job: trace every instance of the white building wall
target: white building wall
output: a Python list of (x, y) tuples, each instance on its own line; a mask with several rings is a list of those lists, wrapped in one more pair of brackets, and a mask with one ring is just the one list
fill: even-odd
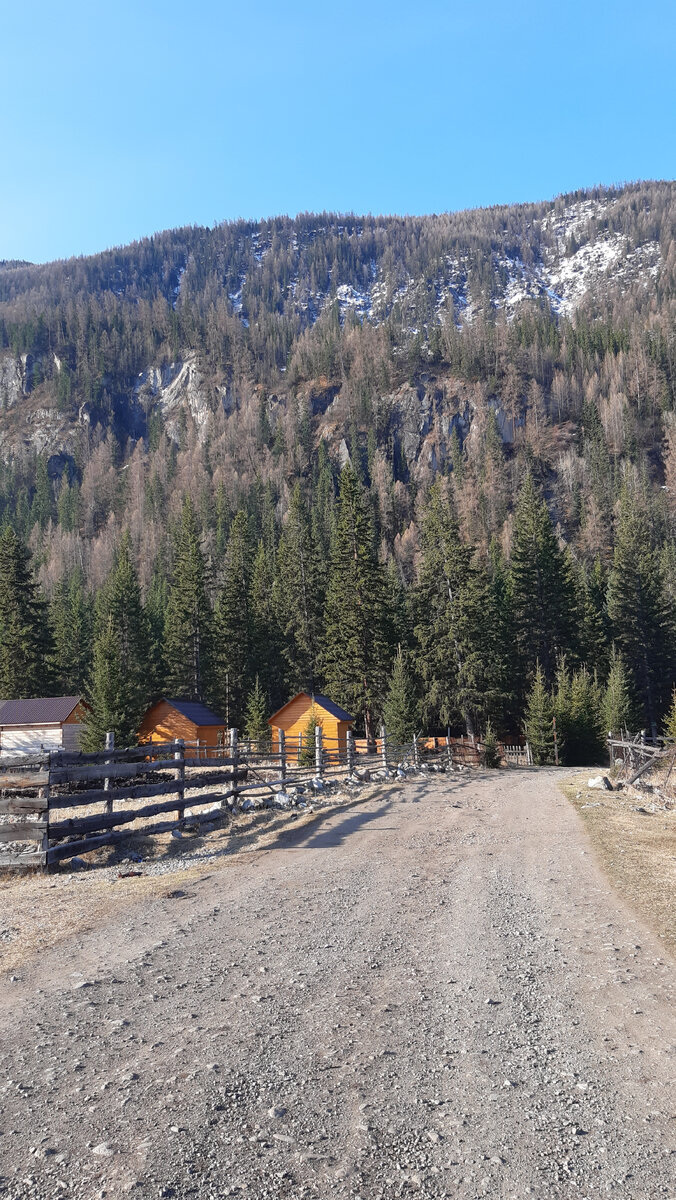
[(38, 753), (42, 750), (60, 749), (62, 745), (62, 726), (50, 726), (7, 729), (0, 731), (0, 756), (7, 756), (11, 754)]

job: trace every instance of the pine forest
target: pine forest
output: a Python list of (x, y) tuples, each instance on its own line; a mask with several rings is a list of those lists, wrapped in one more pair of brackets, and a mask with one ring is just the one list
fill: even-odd
[(325, 693), (355, 716), (358, 730), (371, 737), (383, 719), (402, 742), (421, 731), (529, 740), (537, 763), (553, 762), (553, 718), (564, 762), (589, 764), (601, 758), (608, 729), (662, 734), (676, 712), (676, 183), (661, 182), (579, 192), (544, 203), (408, 218), (324, 214), (179, 229), (91, 257), (46, 264), (0, 263), (0, 697), (85, 694), (91, 706), (90, 749), (113, 729), (119, 745), (132, 744), (147, 705), (162, 695), (201, 698), (241, 732), (258, 737), (268, 715), (299, 690)]

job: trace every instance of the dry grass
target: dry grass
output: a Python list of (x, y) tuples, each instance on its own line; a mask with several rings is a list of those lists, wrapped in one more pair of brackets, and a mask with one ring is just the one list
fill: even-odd
[(650, 795), (646, 796), (631, 788), (617, 792), (588, 790), (587, 780), (598, 771), (587, 771), (561, 784), (562, 789), (581, 817), (598, 858), (610, 881), (623, 898), (662, 939), (672, 955), (676, 955), (676, 811), (665, 811), (660, 803), (653, 805)]

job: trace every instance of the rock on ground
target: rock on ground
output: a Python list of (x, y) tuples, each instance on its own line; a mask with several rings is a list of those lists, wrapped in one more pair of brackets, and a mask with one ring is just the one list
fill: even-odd
[(631, 1200), (673, 1195), (676, 1163), (674, 1064), (676, 973), (658, 941), (614, 895), (593, 859), (579, 819), (557, 789), (554, 773), (545, 769), (422, 779), (348, 810), (323, 812), (310, 824), (282, 831), (273, 847), (249, 848), (174, 892), (121, 909), (33, 960), (1, 994), (0, 1195), (15, 1198), (157, 1196), (394, 1200), (403, 1197), (624, 1197)]

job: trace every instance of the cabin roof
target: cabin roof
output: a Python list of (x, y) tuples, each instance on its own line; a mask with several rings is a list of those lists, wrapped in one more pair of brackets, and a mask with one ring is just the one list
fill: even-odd
[[(179, 698), (173, 699), (164, 697), (164, 701), (192, 723), (197, 726), (224, 726), (224, 720), (199, 701), (188, 700)], [(0, 723), (2, 719), (2, 714), (0, 710)]]
[(355, 719), (338, 705), (329, 698), (317, 693), (312, 694), (305, 692), (300, 692), (293, 697), (267, 720), (269, 724), (274, 724), (279, 716), (292, 704), (301, 697), (305, 696), (310, 703), (334, 716), (338, 721), (352, 723)]
[(0, 702), (0, 726), (40, 725), (59, 724), (67, 720), (82, 699), (82, 696), (60, 696), (56, 697), (33, 698)]

